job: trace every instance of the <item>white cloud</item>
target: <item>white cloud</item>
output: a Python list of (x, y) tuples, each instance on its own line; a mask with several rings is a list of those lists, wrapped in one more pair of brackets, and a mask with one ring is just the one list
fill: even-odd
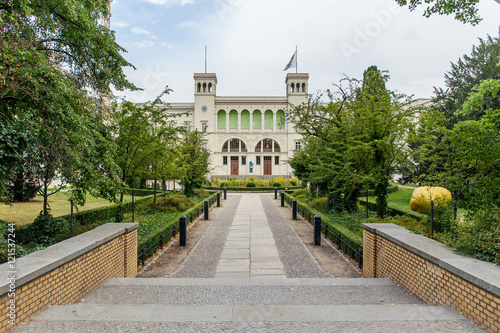
[(148, 31), (142, 28), (136, 27), (134, 27), (131, 29), (132, 33), (140, 35), (139, 34), (151, 35), (151, 32)]
[[(477, 26), (465, 25), (448, 16), (433, 16), (428, 19), (422, 17), (420, 11), (410, 12), (405, 7), (387, 17), (390, 6), (396, 4), (394, 0), (347, 1), (301, 0), (222, 0), (198, 1), (195, 6), (179, 6), (183, 4), (191, 4), (193, 0), (142, 0), (157, 5), (179, 5), (175, 10), (150, 10), (136, 15), (139, 6), (135, 0), (120, 0), (121, 9), (129, 1), (127, 17), (116, 14), (121, 20), (139, 28), (134, 33), (143, 37), (143, 41), (135, 42), (134, 36), (117, 35), (119, 42), (132, 47), (126, 56), (138, 69), (133, 75), (140, 86), (142, 78), (141, 73), (144, 64), (152, 61), (164, 64), (162, 80), (174, 88), (176, 93), (169, 97), (169, 101), (189, 102), (193, 100), (192, 73), (204, 71), (204, 46), (208, 44), (208, 71), (217, 73), (219, 81), (217, 90), (219, 95), (272, 95), (281, 96), (285, 94), (284, 79), (287, 73), (282, 70), (298, 45), (298, 71), (310, 73), (310, 93), (330, 88), (345, 74), (351, 77), (360, 78), (367, 67), (373, 65), (389, 70), (391, 77), (387, 87), (418, 97), (428, 97), (432, 95), (434, 86), (443, 86), (445, 72), (450, 69), (450, 62), (456, 62), (464, 53), (469, 54), (478, 37), (484, 38), (488, 33), (497, 37), (500, 5), (493, 1), (480, 1), (480, 14), (485, 19)], [(356, 46), (358, 50), (347, 59), (341, 48), (342, 43)], [(365, 43), (355, 45), (360, 31), (367, 36)], [(149, 99), (154, 98), (157, 91), (152, 91)], [(151, 40), (154, 35), (160, 36), (158, 40)], [(169, 40), (174, 46), (160, 40)]]
[(117, 21), (111, 20), (111, 26), (121, 28), (127, 27), (129, 26), (128, 23), (122, 21), (118, 21), (117, 19)]
[(195, 4), (195, 0), (142, 0), (155, 5), (156, 5), (179, 4), (183, 6), (187, 4)]

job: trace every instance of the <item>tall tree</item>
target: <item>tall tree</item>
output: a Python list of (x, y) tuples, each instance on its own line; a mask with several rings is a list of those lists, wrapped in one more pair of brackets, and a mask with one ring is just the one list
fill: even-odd
[(291, 120), (304, 138), (305, 147), (290, 160), (290, 164), (298, 170), (298, 175), (309, 182), (326, 186), (332, 195), (332, 201), (344, 201), (340, 204), (335, 204), (337, 210), (347, 209), (351, 210), (356, 209), (357, 198), (363, 186), (373, 185), (377, 190), (379, 214), (384, 216), (386, 204), (385, 200), (388, 182), (396, 163), (402, 159), (405, 143), (405, 138), (412, 125), (411, 121), (413, 110), (407, 107), (408, 103), (403, 97), (392, 93), (385, 88), (385, 82), (389, 78), (373, 66), (366, 70), (362, 81), (346, 79), (342, 81), (348, 83), (346, 87), (338, 84), (336, 91), (329, 93), (330, 103), (320, 103), (319, 97), (309, 99), (308, 103), (294, 108), (289, 114)]
[[(478, 13), (478, 7), (479, 0), (424, 0), (427, 6), (423, 15), (427, 18), (434, 14), (443, 15), (455, 15), (455, 19), (463, 23), (469, 23), (475, 26), (482, 20)], [(408, 6), (411, 12), (412, 11), (422, 4), (422, 0), (394, 0), (401, 6)], [(500, 4), (500, 0), (493, 0), (495, 1)]]
[(206, 178), (205, 177), (209, 171), (209, 161), (210, 153), (204, 146), (204, 138), (206, 134), (197, 130), (193, 131), (187, 131), (183, 137), (179, 148), (181, 156), (181, 163), (185, 172), (181, 180), (183, 187), (183, 191), (186, 196), (190, 197), (194, 195), (194, 189), (197, 187), (201, 187)]
[[(17, 175), (29, 172), (44, 184), (43, 194), (47, 195), (46, 186), (56, 175), (69, 181), (76, 186), (72, 194), (79, 204), (84, 201), (84, 192), (88, 191), (111, 198), (117, 181), (112, 175), (117, 165), (109, 157), (114, 155), (114, 146), (109, 134), (107, 109), (102, 100), (110, 96), (112, 86), (119, 90), (137, 88), (127, 80), (122, 70), (123, 66), (131, 66), (121, 55), (125, 50), (116, 43), (114, 33), (99, 22), (108, 15), (108, 2), (103, 0), (78, 1), (68, 0), (0, 0), (0, 118), (3, 123), (13, 125), (20, 119), (26, 120), (24, 128), (19, 128), (15, 135), (24, 140), (22, 148), (12, 141), (0, 145), (0, 164), (5, 167), (6, 157), (11, 158), (11, 167)], [(13, 181), (12, 173), (0, 172), (0, 188), (5, 188), (4, 183)], [(43, 211), (48, 212), (46, 204)]]

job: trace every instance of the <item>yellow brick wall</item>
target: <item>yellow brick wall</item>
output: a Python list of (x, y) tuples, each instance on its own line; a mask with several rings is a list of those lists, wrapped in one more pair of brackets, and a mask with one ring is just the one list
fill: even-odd
[[(110, 278), (119, 277), (135, 277), (137, 273), (137, 230), (133, 231), (120, 236), (47, 273), (44, 275), (21, 286), (16, 286), (16, 294), (15, 298), (16, 308), (16, 326), (34, 316), (51, 305), (62, 305), (76, 302), (83, 298), (92, 290)], [(8, 332), (15, 327), (10, 324), (8, 315), (10, 299), (6, 293), (0, 300), (0, 332)]]
[(381, 277), (389, 278), (426, 303), (443, 306), (451, 306), (468, 318), (473, 320), (491, 332), (500, 332), (500, 299), (490, 293), (471, 283), (394, 243), (380, 236), (364, 230), (364, 251), (368, 250), (368, 255), (364, 255), (363, 270), (364, 277)]

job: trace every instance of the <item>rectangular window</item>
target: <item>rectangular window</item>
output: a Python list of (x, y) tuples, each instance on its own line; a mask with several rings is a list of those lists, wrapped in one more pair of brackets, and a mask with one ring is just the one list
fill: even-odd
[(208, 127), (208, 124), (206, 122), (202, 122), (202, 132), (206, 132)]
[(223, 156), (223, 165), (227, 165), (228, 164), (228, 160), (227, 156)]
[(190, 122), (185, 122), (185, 127), (188, 132), (190, 129)]
[(256, 165), (260, 165), (261, 163), (261, 157), (260, 156), (256, 156)]
[(275, 156), (275, 165), (279, 165), (279, 156)]
[(295, 150), (300, 150), (301, 148), (301, 143), (300, 141), (296, 141), (295, 144)]
[(242, 156), (242, 161), (241, 159), (242, 163), (240, 164), (245, 165), (246, 165), (246, 157), (244, 156)]

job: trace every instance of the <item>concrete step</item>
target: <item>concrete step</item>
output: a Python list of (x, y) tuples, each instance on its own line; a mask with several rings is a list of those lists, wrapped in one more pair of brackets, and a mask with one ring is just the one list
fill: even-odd
[(401, 288), (388, 279), (278, 279), (274, 278), (252, 279), (112, 279), (107, 282), (87, 296), (82, 302), (88, 304), (131, 304), (138, 305), (142, 304), (159, 305), (241, 305), (330, 305), (334, 304), (345, 305), (358, 305), (421, 304), (417, 298), (407, 293)]
[(283, 306), (279, 305), (234, 306), (220, 305), (203, 306), (195, 305), (187, 306), (152, 304), (140, 305), (104, 305), (72, 304), (64, 306), (54, 306), (43, 312), (28, 323), (18, 328), (16, 332), (126, 332), (153, 331), (192, 332), (196, 331), (211, 332), (229, 331), (240, 332), (258, 331), (263, 332), (302, 332), (306, 331), (325, 332), (399, 332), (403, 331), (422, 332), (440, 331), (445, 332), (481, 332), (479, 328), (451, 309), (444, 307), (417, 305), (290, 305)]

